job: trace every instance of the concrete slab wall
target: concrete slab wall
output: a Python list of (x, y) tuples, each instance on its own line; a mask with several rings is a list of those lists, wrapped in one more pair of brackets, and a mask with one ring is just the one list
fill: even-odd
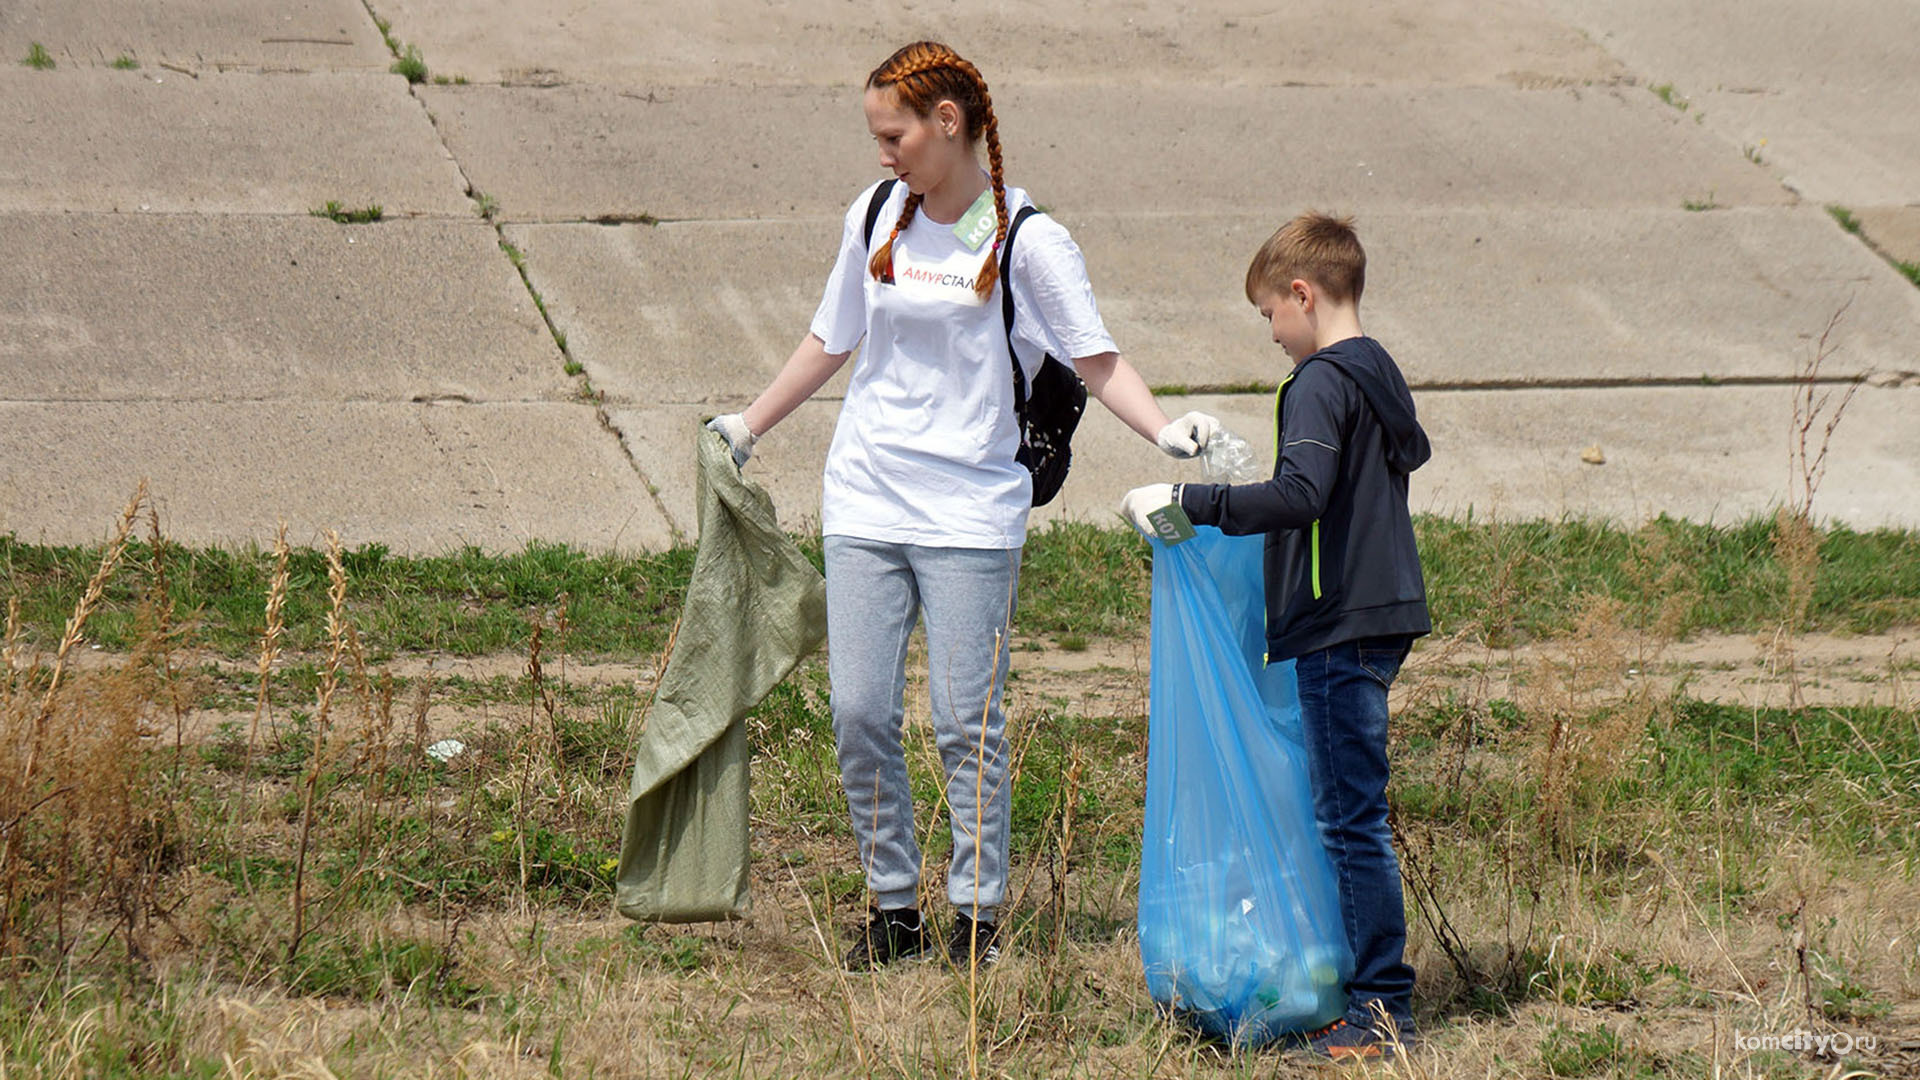
[(318, 545), (327, 529), (337, 529), (349, 546), (376, 541), (408, 554), (439, 553), (472, 544), (493, 552), (516, 550), (535, 538), (601, 550), (659, 549), (674, 538), (651, 495), (589, 406), (561, 404), (449, 406), (361, 403), (0, 403), (0, 529), (29, 542), (82, 543), (99, 540), (141, 477), (148, 478), (166, 536), (186, 544), (270, 543), (276, 521), (286, 520), (292, 544)]
[[(1822, 505), (1856, 523), (1916, 522), (1920, 295), (1892, 263), (1920, 259), (1908, 236), (1920, 188), (1920, 72), (1911, 61), (1920, 8), (1856, 0), (1813, 10), (1794, 0), (1672, 8), (1644, 0), (1313, 0), (1281, 10), (1245, 2), (1179, 8), (1126, 0), (845, 9), (724, 0), (703, 7), (470, 0), (150, 0), (16, 0), (0, 9), (0, 51), (47, 47), (56, 69), (0, 68), (0, 466), (0, 528), (38, 539), (97, 536), (138, 474), (153, 474), (178, 537), (206, 543), (265, 537), (283, 513), (312, 541), (330, 523), (408, 551), (471, 541), (506, 548), (535, 535), (595, 546), (660, 546), (690, 533), (692, 432), (701, 416), (750, 401), (806, 330), (848, 201), (881, 173), (858, 106), (863, 73), (904, 39), (944, 35), (982, 64), (994, 86), (1010, 176), (1075, 230), (1112, 330), (1151, 382), (1170, 388), (1271, 384), (1284, 362), (1240, 294), (1245, 259), (1275, 225), (1304, 206), (1356, 213), (1372, 257), (1366, 323), (1404, 362), (1443, 453), (1415, 486), (1421, 508), (1514, 514), (1748, 514), (1784, 490), (1784, 381), (1835, 310), (1850, 302), (1826, 376), (1871, 376), (1843, 427)], [(1191, 475), (1095, 408), (1068, 491), (1041, 515), (1110, 519), (1119, 493), (1145, 479)], [(753, 466), (802, 525), (817, 510), (818, 476), (845, 375), (768, 436)], [(394, 74), (376, 16), (441, 75), (494, 85), (412, 87)], [(1199, 403), (1256, 434), (1272, 423), (1264, 395), (1181, 396), (1171, 412)], [(388, 222), (349, 228), (308, 216), (326, 201), (384, 207)], [(1863, 237), (1849, 236), (1821, 210), (1829, 202), (1853, 209)]]
[(26, 55), (31, 43), (40, 43), (60, 67), (107, 67), (123, 57), (147, 69), (169, 64), (197, 70), (386, 70), (393, 58), (359, 0), (277, 0), (273, 3), (242, 0), (11, 0), (0, 11), (0, 55), (11, 61)]
[(1920, 203), (1920, 109), (1916, 109), (1916, 42), (1920, 42), (1920, 5), (1857, 0), (1810, 4), (1787, 0), (1756, 0), (1752, 3), (1676, 5), (1644, 0), (1592, 4), (1573, 0), (1546, 0), (1549, 7), (1644, 75), (1648, 84), (1669, 85), (1703, 123), (1743, 151), (1750, 150), (1795, 189), (1812, 199), (1864, 205)]
[(10, 151), (0, 158), (0, 210), (186, 211), (204, 213), (306, 213), (332, 199), (355, 208), (377, 203), (390, 214), (473, 215), (464, 180), (401, 76), (317, 73), (298, 77), (245, 74), (182, 75), (166, 70), (86, 70), (41, 72), (13, 66), (0, 69), (0, 127)]
[[(1661, 513), (1726, 524), (1769, 512), (1787, 499), (1792, 392), (1786, 387), (1626, 388), (1569, 392), (1538, 390), (1430, 392), (1418, 396), (1419, 415), (1435, 446), (1435, 458), (1414, 475), (1410, 500), (1415, 511), (1498, 520), (1580, 517), (1634, 524)], [(1912, 494), (1920, 489), (1920, 388), (1867, 388), (1854, 396), (1837, 431), (1815, 511), (1823, 519), (1865, 528), (1912, 521)], [(1061, 518), (1114, 522), (1124, 492), (1145, 482), (1203, 480), (1198, 464), (1169, 459), (1095, 404), (1075, 437), (1075, 468), (1056, 502), (1034, 511), (1033, 524)], [(835, 402), (810, 402), (761, 440), (746, 472), (770, 491), (789, 529), (817, 528), (822, 466), (839, 407)], [(691, 455), (674, 451), (696, 424), (698, 409), (685, 406), (614, 411), (611, 419), (634, 456), (660, 464), (655, 480), (667, 513), (684, 531), (693, 519)], [(1216, 415), (1269, 463), (1273, 455), (1272, 398), (1266, 395), (1202, 395), (1164, 400), (1170, 414), (1198, 408)], [(1595, 465), (1582, 458), (1597, 447), (1605, 463)]]
[(434, 64), (480, 82), (591, 83), (627, 87), (709, 85), (857, 85), (898, 46), (919, 39), (943, 40), (981, 67), (992, 87), (1028, 82), (1133, 82), (1154, 85), (1408, 84), (1501, 85), (1619, 79), (1625, 70), (1601, 49), (1532, 0), (1319, 0), (1280, 7), (1237, 0), (1195, 6), (1116, 0), (1011, 5), (990, 0), (966, 0), (938, 5), (763, 4), (752, 0), (717, 0), (703, 4), (528, 4), (510, 0), (379, 0), (375, 7), (406, 40), (419, 42)]
[[(1042, 205), (1064, 212), (1289, 214), (1300, 205), (1379, 209), (1584, 206), (1673, 208), (1709, 196), (1722, 205), (1781, 205), (1792, 200), (1765, 172), (1726, 152), (1719, 140), (1638, 90), (1291, 89), (1227, 110), (1213, 88), (1040, 86), (1013, 88), (998, 96), (1009, 182), (1027, 188)], [(701, 219), (838, 216), (861, 188), (882, 176), (854, 91), (847, 89), (683, 87), (655, 97), (601, 87), (503, 88), (469, 86), (423, 89), (422, 95), (475, 187), (497, 197), (510, 220), (589, 220), (607, 216)]]
[(517, 401), (567, 399), (576, 389), (554, 340), (484, 221), (394, 221), (358, 227), (315, 218), (176, 214), (0, 213), (0, 302), (0, 382), (11, 400), (223, 401), (261, 399)]
[[(1784, 378), (1828, 316), (1851, 302), (1843, 348), (1830, 361), (1829, 375), (1920, 375), (1920, 293), (1815, 207), (1788, 210), (1444, 211), (1374, 214), (1359, 223), (1370, 253), (1367, 325), (1393, 349), (1416, 387)], [(533, 279), (595, 385), (618, 403), (743, 403), (765, 385), (807, 331), (839, 237), (837, 221), (509, 227), (506, 234), (527, 253)], [(1276, 382), (1287, 363), (1243, 293), (1245, 264), (1277, 222), (1238, 216), (1063, 215), (1086, 254), (1103, 314), (1122, 349), (1153, 385), (1217, 386)], [(840, 375), (822, 393), (837, 398), (846, 379)]]

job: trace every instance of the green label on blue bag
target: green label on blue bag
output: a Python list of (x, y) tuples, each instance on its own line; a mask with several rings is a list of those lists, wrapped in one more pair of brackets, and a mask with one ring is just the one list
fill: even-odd
[(1166, 506), (1148, 513), (1147, 519), (1156, 537), (1171, 546), (1193, 538), (1196, 534), (1194, 526), (1179, 504), (1171, 503)]
[(998, 230), (992, 188), (984, 190), (964, 215), (952, 227), (956, 237), (971, 250), (979, 250)]

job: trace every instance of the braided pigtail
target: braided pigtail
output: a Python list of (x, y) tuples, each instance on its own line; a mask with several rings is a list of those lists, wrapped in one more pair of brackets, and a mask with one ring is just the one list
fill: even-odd
[(909, 225), (922, 200), (922, 195), (910, 192), (899, 216), (885, 240), (872, 252), (869, 262), (869, 270), (874, 279), (884, 284), (892, 284), (894, 280), (892, 265), (893, 245), (900, 232)]
[(996, 229), (995, 240), (976, 279), (976, 292), (983, 300), (989, 297), (999, 277), (1000, 255), (1011, 220), (1007, 204), (1003, 173), (1003, 162), (997, 120), (985, 82), (971, 65), (961, 61), (978, 84), (984, 115), (984, 133), (989, 155), (990, 177), (996, 212)]

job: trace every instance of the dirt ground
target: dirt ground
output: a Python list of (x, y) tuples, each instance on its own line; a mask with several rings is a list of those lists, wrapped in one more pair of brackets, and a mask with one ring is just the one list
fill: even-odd
[[(1021, 639), (1014, 646), (1008, 702), (1015, 716), (1038, 710), (1092, 717), (1144, 716), (1148, 705), (1149, 644), (1145, 637), (1093, 639), (1080, 649), (1064, 649), (1046, 640)], [(1622, 688), (1648, 678), (1661, 693), (1678, 693), (1697, 700), (1759, 708), (1788, 707), (1793, 687), (1786, 658), (1768, 636), (1701, 635), (1660, 648), (1620, 672)], [(1920, 629), (1905, 628), (1877, 635), (1808, 635), (1795, 642), (1793, 657), (1805, 706), (1920, 706)], [(1492, 649), (1464, 639), (1429, 638), (1419, 645), (1394, 688), (1395, 711), (1450, 698), (1479, 702), (1512, 697), (1541, 663), (1566, 656), (1565, 642), (1535, 643), (1511, 649)], [(426, 728), (434, 740), (515, 720), (531, 707), (524, 692), (506, 688), (526, 675), (526, 658), (513, 653), (465, 658), (405, 654), (377, 667), (409, 682), (429, 675), (438, 680), (427, 703)], [(644, 702), (659, 674), (658, 656), (638, 662), (549, 662), (545, 678), (591, 692), (626, 687)], [(187, 717), (184, 735), (189, 740), (211, 736), (223, 724), (248, 725), (252, 709), (197, 709)], [(909, 659), (908, 716), (925, 717), (925, 654), (917, 641)], [(176, 662), (244, 683), (253, 679), (252, 664), (181, 655)], [(77, 666), (98, 670), (123, 659), (113, 653), (91, 652)], [(396, 703), (396, 719), (410, 724), (417, 700), (409, 695)], [(453, 692), (448, 684), (492, 686), (497, 691), (479, 694)], [(276, 711), (300, 703), (275, 700)]]

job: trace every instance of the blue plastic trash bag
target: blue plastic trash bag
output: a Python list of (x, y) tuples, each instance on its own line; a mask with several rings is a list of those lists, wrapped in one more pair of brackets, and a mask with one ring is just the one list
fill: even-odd
[(1320, 1027), (1343, 1015), (1352, 967), (1331, 866), (1315, 822), (1293, 662), (1265, 665), (1261, 536), (1229, 537), (1212, 527), (1198, 527), (1196, 537), (1174, 547), (1153, 540), (1149, 750), (1138, 922), (1142, 958), (1151, 998), (1209, 1034), (1241, 1047), (1259, 1046), (1286, 1033)]

